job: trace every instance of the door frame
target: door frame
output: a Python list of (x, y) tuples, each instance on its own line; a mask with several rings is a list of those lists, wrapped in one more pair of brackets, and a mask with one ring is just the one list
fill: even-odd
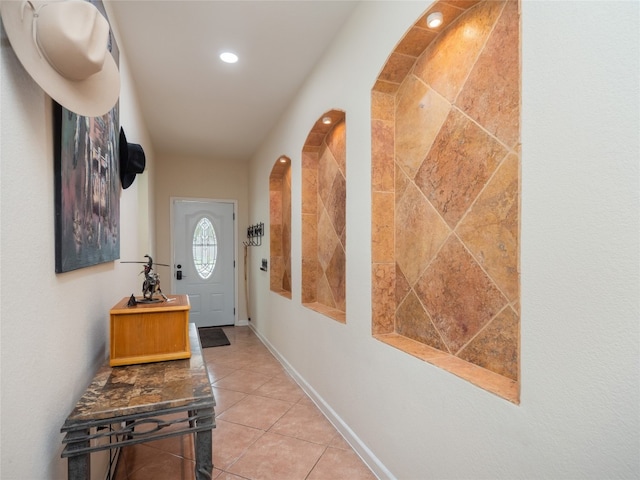
[(239, 299), (238, 294), (238, 240), (237, 211), (238, 201), (233, 199), (220, 199), (196, 197), (172, 197), (170, 199), (170, 237), (171, 275), (171, 292), (175, 295), (175, 266), (176, 264), (174, 256), (174, 205), (175, 201), (188, 201), (214, 203), (229, 203), (233, 204), (233, 211), (234, 219), (233, 224), (234, 234), (233, 251), (234, 267), (233, 272), (234, 280), (234, 325), (238, 325), (239, 306), (238, 303)]

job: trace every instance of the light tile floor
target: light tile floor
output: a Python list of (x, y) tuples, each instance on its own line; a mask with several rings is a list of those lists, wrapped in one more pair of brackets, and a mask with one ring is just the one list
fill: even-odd
[[(224, 327), (231, 345), (203, 349), (216, 401), (216, 427), (213, 432), (213, 479), (222, 480), (375, 480), (376, 478), (315, 405), (285, 371), (249, 327)], [(193, 436), (187, 435), (122, 448), (114, 480), (194, 480), (194, 463)]]

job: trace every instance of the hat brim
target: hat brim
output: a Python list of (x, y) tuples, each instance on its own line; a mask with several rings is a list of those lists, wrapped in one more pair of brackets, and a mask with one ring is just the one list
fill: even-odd
[[(34, 43), (32, 31), (33, 11), (29, 8), (24, 8), (24, 21), (21, 17), (22, 1), (8, 0), (1, 0), (0, 5), (0, 13), (5, 30), (15, 53), (25, 69), (39, 86), (54, 100), (69, 110), (80, 115), (91, 117), (101, 116), (109, 112), (115, 105), (118, 99), (120, 91), (120, 80), (118, 68), (113, 57), (110, 53), (106, 55), (102, 70), (86, 79), (81, 81), (69, 80), (58, 73), (45, 58), (41, 57)], [(31, 2), (37, 7), (41, 2)]]

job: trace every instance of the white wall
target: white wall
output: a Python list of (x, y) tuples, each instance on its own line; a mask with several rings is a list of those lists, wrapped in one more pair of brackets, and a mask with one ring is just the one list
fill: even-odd
[[(54, 223), (53, 130), (51, 101), (25, 71), (15, 56), (2, 28), (0, 70), (0, 284), (1, 410), (0, 477), (4, 480), (66, 479), (66, 460), (59, 458), (62, 450), (60, 428), (97, 369), (108, 357), (108, 331), (109, 309), (123, 297), (139, 290), (138, 271), (117, 261), (62, 274), (54, 274)], [(149, 247), (149, 226), (138, 218), (138, 211), (150, 211), (147, 181), (143, 174), (121, 195), (121, 259), (140, 258)], [(123, 83), (120, 104), (121, 120), (130, 142), (141, 144), (146, 151), (147, 163), (152, 171), (153, 153), (148, 142), (148, 136), (138, 117), (126, 67), (126, 58), (121, 51), (121, 68)]]
[[(250, 172), (250, 218), (268, 218), (268, 175), (275, 159), (283, 153), (292, 159), (292, 301), (269, 291), (269, 275), (259, 271), (259, 257), (268, 257), (268, 243), (251, 251), (251, 324), (290, 369), (381, 477), (408, 479), (445, 478), (636, 478), (640, 477), (639, 342), (639, 157), (639, 3), (635, 1), (605, 2), (522, 1), (523, 77), (522, 134), (522, 391), (519, 407), (371, 338), (370, 225), (370, 90), (389, 53), (411, 24), (427, 9), (429, 2), (362, 2), (252, 162)], [(347, 325), (343, 325), (300, 306), (301, 252), (300, 196), (300, 153), (305, 137), (319, 115), (333, 107), (347, 112)]]

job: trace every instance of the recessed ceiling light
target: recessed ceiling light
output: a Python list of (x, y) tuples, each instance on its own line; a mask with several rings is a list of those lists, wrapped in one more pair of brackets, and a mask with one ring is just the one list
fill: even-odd
[(238, 57), (236, 54), (229, 52), (222, 52), (224, 53), (220, 54), (220, 58), (223, 62), (228, 63), (235, 63), (238, 61)]
[(436, 28), (442, 25), (443, 21), (443, 14), (440, 12), (434, 12), (430, 14), (429, 14), (427, 18), (427, 24), (429, 28)]

